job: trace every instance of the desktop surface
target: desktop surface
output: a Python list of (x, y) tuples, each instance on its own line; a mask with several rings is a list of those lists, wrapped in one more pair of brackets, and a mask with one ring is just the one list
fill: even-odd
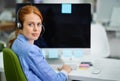
[[(92, 60), (97, 62), (94, 62), (93, 66), (87, 69), (82, 69), (78, 68), (77, 70), (73, 70), (69, 75), (69, 79), (71, 80), (75, 80), (90, 81), (120, 81), (120, 69), (119, 71), (120, 65), (120, 60), (110, 59), (106, 58), (102, 59), (103, 58), (96, 60)], [(93, 73), (93, 72), (95, 68), (99, 70), (99, 72), (97, 73)], [(94, 64), (98, 64), (96, 65), (94, 67)]]
[[(91, 61), (93, 64), (93, 66), (89, 66), (91, 67), (85, 69), (81, 68), (80, 69), (78, 65), (76, 69), (71, 71), (68, 77), (69, 80), (75, 80), (90, 81), (120, 81), (120, 69), (119, 71), (120, 65), (120, 60), (106, 58), (92, 59), (91, 57)], [(0, 72), (4, 72), (3, 61), (3, 57), (1, 52), (0, 54)], [(100, 69), (100, 72), (98, 73), (93, 73), (93, 72), (96, 67), (99, 71)], [(86, 58), (82, 59), (80, 59), (82, 60), (77, 63), (79, 63), (84, 60), (84, 62)]]
[[(105, 58), (98, 58), (96, 59), (92, 58), (88, 61), (92, 61), (91, 62), (93, 65), (87, 68), (86, 67), (84, 68), (79, 66), (81, 62), (85, 61), (86, 58), (81, 59), (78, 63), (77, 61), (77, 64), (72, 61), (72, 64), (70, 60), (71, 65), (74, 63), (73, 67), (75, 64), (76, 64), (75, 70), (74, 68), (70, 73), (68, 77), (70, 77), (67, 79), (71, 80), (75, 80), (90, 81), (120, 81), (120, 69), (119, 71), (120, 65), (120, 60)], [(57, 63), (54, 64), (54, 62), (49, 64), (51, 65), (50, 66), (57, 72), (59, 72), (55, 70), (57, 70), (57, 67), (59, 67), (59, 63), (55, 64)], [(69, 61), (65, 62), (65, 61), (64, 59), (64, 63), (69, 63), (67, 62)]]

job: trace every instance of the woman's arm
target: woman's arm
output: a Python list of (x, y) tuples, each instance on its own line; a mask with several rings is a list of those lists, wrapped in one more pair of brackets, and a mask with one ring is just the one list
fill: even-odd
[(49, 65), (43, 56), (41, 50), (39, 50), (39, 49), (35, 47), (31, 47), (30, 51), (29, 49), (28, 52), (28, 60), (30, 69), (34, 72), (34, 74), (44, 81), (66, 81), (67, 79), (67, 77), (64, 72), (56, 73)]

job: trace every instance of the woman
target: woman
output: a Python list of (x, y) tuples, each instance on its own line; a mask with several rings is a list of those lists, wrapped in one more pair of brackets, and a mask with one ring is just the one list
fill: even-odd
[(17, 30), (16, 31), (16, 37), (15, 39), (11, 41), (11, 49), (18, 55), (23, 71), (25, 74), (28, 81), (65, 81), (67, 80), (67, 76), (71, 69), (68, 65), (63, 65), (62, 69), (61, 67), (61, 72), (57, 73), (50, 67), (45, 59), (42, 54), (41, 49), (34, 45), (34, 41), (37, 40), (41, 33), (42, 29), (42, 23), (43, 19), (41, 14), (39, 10), (39, 9), (34, 6), (30, 5), (25, 5), (27, 6), (22, 7), (19, 11), (17, 15), (19, 22), (18, 24), (22, 24), (20, 25), (19, 25)]

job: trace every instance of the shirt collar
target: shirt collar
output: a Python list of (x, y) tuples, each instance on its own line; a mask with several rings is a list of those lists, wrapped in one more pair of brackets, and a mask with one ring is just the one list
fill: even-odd
[(17, 38), (20, 40), (24, 41), (28, 41), (28, 40), (24, 35), (20, 34), (18, 34)]

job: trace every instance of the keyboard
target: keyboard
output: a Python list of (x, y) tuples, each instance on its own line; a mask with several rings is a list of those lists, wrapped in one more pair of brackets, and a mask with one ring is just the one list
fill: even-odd
[(51, 69), (58, 70), (58, 68), (61, 68), (63, 66), (60, 64), (51, 64), (49, 65), (53, 68)]
[[(62, 64), (50, 64), (50, 65), (54, 70), (58, 70), (58, 68), (60, 68), (64, 65)], [(77, 69), (77, 65), (75, 64), (67, 64), (73, 69), (71, 70), (76, 70)]]

